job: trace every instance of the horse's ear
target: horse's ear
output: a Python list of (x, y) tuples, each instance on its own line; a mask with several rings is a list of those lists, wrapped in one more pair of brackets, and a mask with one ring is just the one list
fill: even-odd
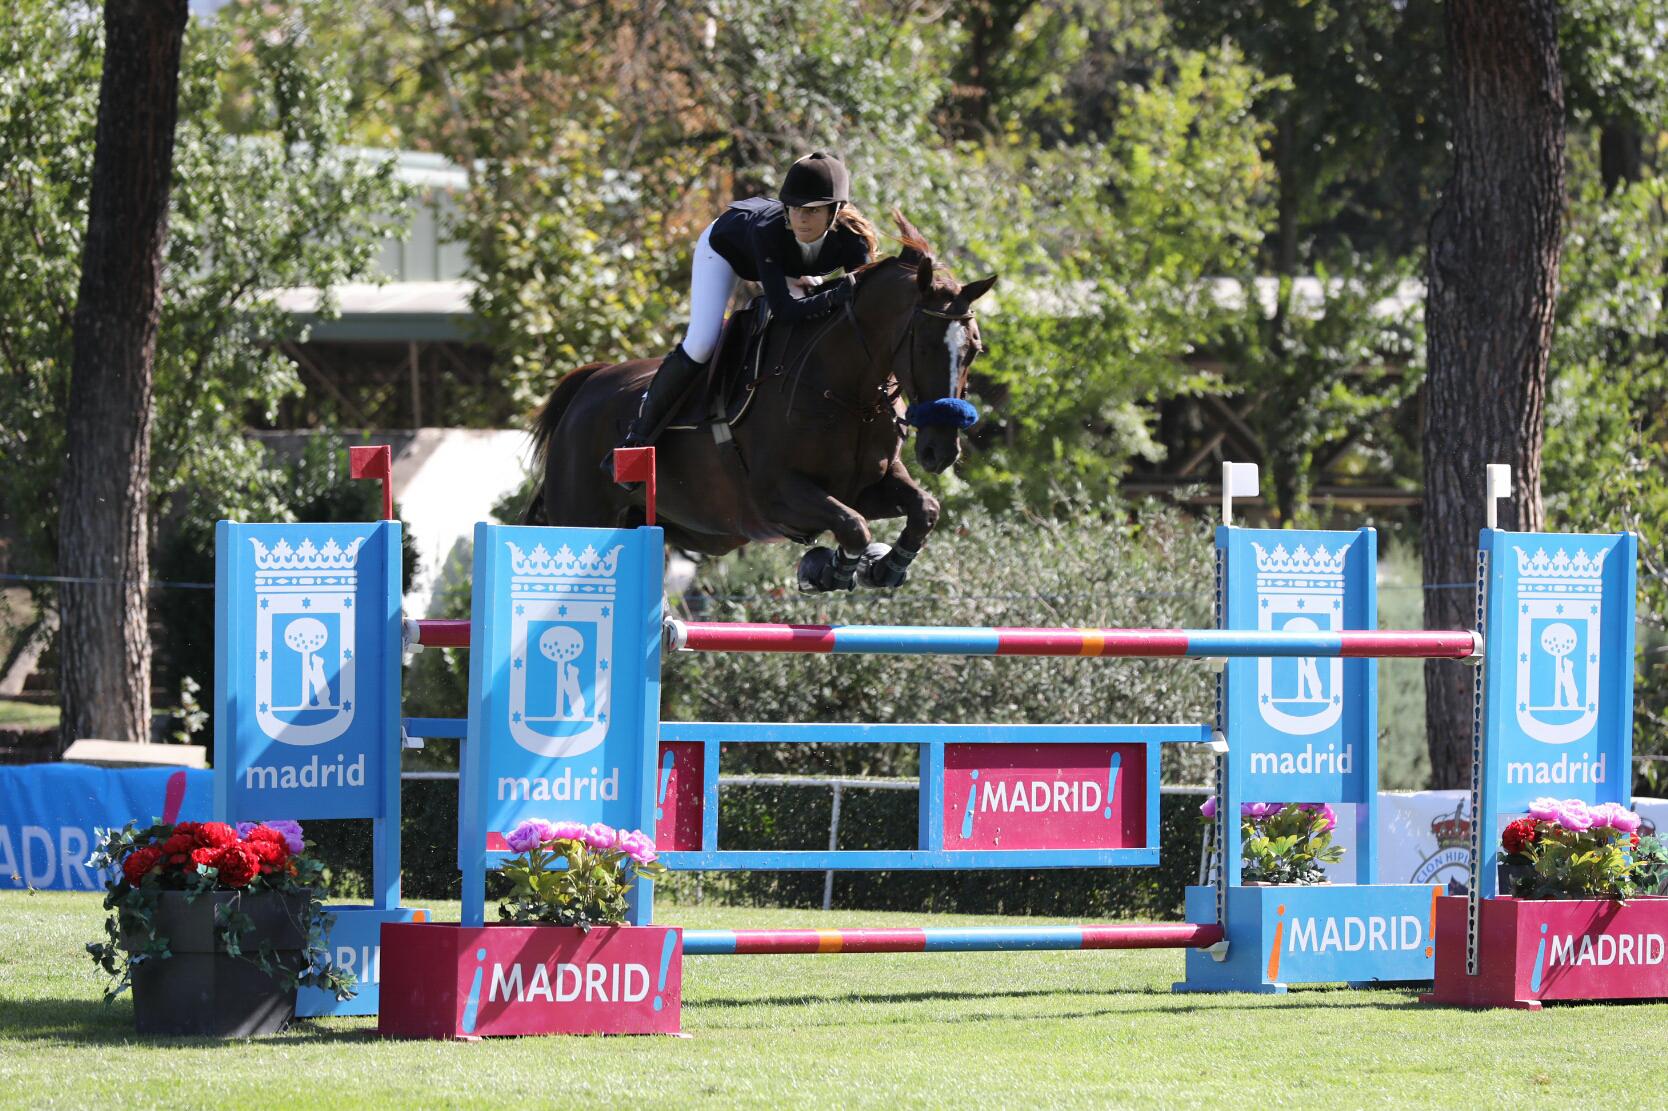
[(931, 255), (923, 255), (917, 265), (916, 282), (919, 293), (924, 296), (932, 290), (934, 278), (934, 260)]
[(964, 285), (958, 295), (958, 300), (965, 306), (969, 306), (989, 291), (996, 283), (998, 275), (994, 274), (988, 277)]

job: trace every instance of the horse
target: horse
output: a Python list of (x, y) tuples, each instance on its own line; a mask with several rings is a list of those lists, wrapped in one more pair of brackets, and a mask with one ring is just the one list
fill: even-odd
[[(789, 541), (811, 546), (825, 531), (833, 534), (835, 548), (811, 547), (798, 562), (798, 585), (806, 593), (900, 586), (939, 518), (939, 503), (912, 478), (901, 455), (908, 424), (917, 428), (915, 458), (928, 472), (942, 473), (960, 458), (960, 432), (977, 418), (965, 396), (970, 365), (983, 349), (972, 305), (996, 283), (997, 274), (962, 286), (933, 259), (931, 246), (900, 212), (894, 211), (902, 250), (856, 270), (853, 299), (828, 317), (768, 329), (744, 420), (664, 431), (656, 446), (659, 518), (670, 546), (720, 556), (753, 541)], [(533, 422), (534, 461), (542, 475), (522, 523), (624, 528), (643, 521), (644, 492), (618, 486), (599, 464), (607, 459), (659, 359), (579, 366), (561, 379)], [(869, 521), (904, 517), (902, 533), (891, 546), (874, 541)]]

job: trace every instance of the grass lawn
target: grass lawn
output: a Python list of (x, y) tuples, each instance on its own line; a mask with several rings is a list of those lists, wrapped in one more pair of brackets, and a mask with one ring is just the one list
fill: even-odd
[(0, 727), (19, 728), (48, 728), (57, 726), (60, 718), (60, 708), (52, 704), (35, 703), (8, 699), (0, 699)]
[[(686, 960), (684, 1025), (691, 1038), (497, 1039), (474, 1044), (380, 1041), (371, 1019), (303, 1020), (284, 1035), (238, 1044), (135, 1038), (126, 999), (106, 1008), (83, 944), (96, 936), (102, 911), (94, 894), (0, 892), (0, 1107), (43, 1107), (638, 1106), (943, 1106), (997, 1108), (1037, 1106), (1441, 1105), (1478, 1107), (1580, 1100), (1588, 1105), (1663, 1106), (1668, 1095), (1631, 1057), (1668, 1036), (1668, 1005), (1550, 1007), (1540, 1014), (1422, 1008), (1411, 991), (1296, 990), (1284, 997), (1172, 995), (1168, 986), (1183, 973), (1180, 952), (694, 957)], [(663, 906), (663, 918), (689, 926), (922, 924), (922, 916)], [(442, 919), (456, 919), (457, 905), (430, 904)], [(993, 920), (938, 915), (934, 925)]]

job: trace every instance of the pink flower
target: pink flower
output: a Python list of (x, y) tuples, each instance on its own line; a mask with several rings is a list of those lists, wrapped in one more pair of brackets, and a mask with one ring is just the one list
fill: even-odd
[(1323, 832), (1333, 830), (1336, 826), (1336, 815), (1330, 805), (1325, 803), (1311, 804), (1300, 804), (1303, 810), (1317, 814), (1321, 817), (1320, 830)]
[(585, 842), (593, 849), (600, 852), (614, 848), (618, 840), (618, 831), (601, 823), (595, 823), (588, 828), (584, 837)]
[(657, 855), (651, 838), (640, 830), (633, 830), (620, 836), (618, 847), (634, 861), (644, 864), (652, 863), (656, 859)]
[(1558, 821), (1561, 804), (1559, 800), (1549, 797), (1540, 797), (1530, 802), (1527, 813), (1530, 817), (1540, 821)]
[(1242, 803), (1241, 812), (1242, 817), (1249, 818), (1255, 821), (1276, 815), (1283, 809), (1283, 804), (1267, 803)]
[(1593, 815), (1584, 802), (1577, 799), (1568, 799), (1560, 803), (1557, 820), (1564, 828), (1573, 832), (1585, 831), (1594, 825)]
[(529, 852), (554, 836), (551, 824), (543, 819), (534, 818), (525, 820), (506, 836), (506, 842), (512, 851), (519, 853)]
[(551, 837), (555, 839), (579, 841), (585, 841), (590, 828), (583, 823), (568, 821), (559, 821), (551, 824)]
[(1623, 833), (1635, 833), (1643, 823), (1639, 815), (1614, 801), (1600, 804), (1589, 809), (1593, 828), (1611, 828)]
[(1217, 799), (1215, 795), (1210, 795), (1200, 807), (1200, 811), (1203, 817), (1207, 819), (1214, 819), (1217, 812)]

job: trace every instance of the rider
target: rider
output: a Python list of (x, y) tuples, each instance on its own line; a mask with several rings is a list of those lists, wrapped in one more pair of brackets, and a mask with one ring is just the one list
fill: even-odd
[[(872, 259), (879, 239), (872, 224), (849, 201), (849, 173), (838, 159), (819, 151), (797, 160), (787, 172), (776, 200), (763, 197), (736, 202), (702, 232), (695, 250), (692, 270), (690, 320), (684, 339), (663, 360), (643, 396), (638, 414), (620, 447), (646, 446), (690, 383), (703, 371), (717, 344), (727, 306), (739, 278), (761, 283), (772, 315), (789, 322), (818, 318), (851, 301), (856, 280), (851, 273)], [(841, 268), (846, 277), (819, 292), (824, 276)]]

